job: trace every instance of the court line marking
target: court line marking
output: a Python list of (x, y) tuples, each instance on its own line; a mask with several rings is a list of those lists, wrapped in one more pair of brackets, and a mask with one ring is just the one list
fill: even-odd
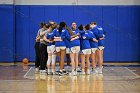
[(22, 77), (27, 78), (26, 75), (27, 77), (27, 75), (33, 67), (29, 67), (31, 68), (25, 73), (26, 74)]
[(131, 70), (126, 67), (123, 68), (125, 68), (132, 73), (137, 77), (139, 78), (140, 76), (139, 75), (135, 73)]

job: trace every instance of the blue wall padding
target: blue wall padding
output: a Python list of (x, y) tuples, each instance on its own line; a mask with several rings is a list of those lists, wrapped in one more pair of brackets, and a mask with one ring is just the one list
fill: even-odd
[[(25, 57), (29, 58), (30, 61), (34, 61), (35, 57), (34, 45), (37, 32), (39, 28), (39, 23), (44, 21), (47, 22), (48, 20), (52, 20), (57, 22), (64, 21), (68, 23), (69, 27), (73, 21), (77, 23), (78, 25), (83, 24), (87, 24), (91, 22), (91, 21), (95, 21), (99, 24), (98, 25), (102, 26), (107, 33), (105, 47), (104, 56), (104, 60), (107, 61), (116, 61), (114, 62), (123, 61), (140, 61), (140, 11), (140, 6), (131, 5), (129, 6), (118, 5), (114, 6), (110, 6), (104, 5), (105, 6), (97, 5), (79, 5), (77, 6), (69, 5), (22, 5), (17, 5), (15, 10), (13, 13), (13, 6), (0, 6), (0, 37), (2, 41), (1, 40), (0, 47), (0, 61), (20, 61)], [(3, 39), (8, 35), (9, 37), (5, 39), (5, 42)], [(14, 20), (14, 16), (15, 14), (16, 18)], [(16, 30), (14, 30), (14, 27), (16, 27)], [(15, 44), (13, 43), (15, 40)]]
[(7, 61), (13, 62), (15, 57), (15, 49), (14, 51), (15, 47), (15, 40), (14, 42), (15, 38), (15, 25), (14, 27), (15, 23), (15, 22), (14, 6), (13, 5), (0, 5), (0, 61), (3, 62), (9, 62)]

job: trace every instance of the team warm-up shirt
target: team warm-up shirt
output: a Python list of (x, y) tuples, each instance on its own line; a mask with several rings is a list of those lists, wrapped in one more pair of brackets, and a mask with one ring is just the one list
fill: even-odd
[(104, 46), (104, 38), (103, 40), (99, 40), (99, 38), (103, 38), (104, 37), (106, 33), (101, 26), (97, 26), (95, 27), (91, 30), (95, 35), (95, 36), (98, 41), (98, 46)]
[(61, 37), (62, 41), (56, 41), (55, 44), (56, 47), (61, 47), (65, 46), (66, 48), (66, 45), (64, 41), (67, 39), (70, 40), (70, 36), (67, 30), (66, 29), (62, 29), (62, 32), (60, 34), (59, 31), (60, 30), (56, 29), (53, 31), (53, 36), (57, 37)]
[(95, 40), (96, 38), (93, 32), (91, 31), (89, 31), (90, 35), (91, 35), (91, 39), (89, 40), (91, 48), (97, 48), (98, 46), (98, 42), (93, 41), (93, 37)]
[[(46, 37), (48, 39), (52, 39), (53, 41), (53, 32), (49, 32)], [(48, 46), (55, 45), (55, 42), (51, 43), (48, 43)]]
[[(80, 50), (89, 49), (91, 48), (89, 41), (92, 37), (92, 36), (89, 30), (87, 32), (86, 30), (83, 34), (83, 31), (80, 31), (80, 36), (81, 34), (80, 41)], [(85, 36), (85, 40), (84, 38)]]
[[(70, 42), (70, 46), (72, 47), (76, 46), (80, 46), (80, 39), (79, 41), (80, 37), (79, 35), (79, 38), (74, 40)], [(72, 31), (74, 34), (75, 35), (79, 33), (80, 32), (76, 29), (77, 30), (72, 30)]]
[(69, 37), (69, 38), (64, 39), (64, 42), (66, 46), (66, 48), (70, 48), (70, 35), (71, 34), (67, 33)]

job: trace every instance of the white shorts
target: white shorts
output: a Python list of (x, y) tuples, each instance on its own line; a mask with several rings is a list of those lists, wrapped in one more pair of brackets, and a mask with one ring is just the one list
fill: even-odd
[(80, 49), (80, 46), (74, 46), (76, 47), (71, 47), (71, 53), (79, 53)]
[(105, 47), (103, 46), (99, 46), (98, 49), (100, 50), (104, 50)]
[(47, 46), (47, 52), (50, 53), (55, 53), (55, 45), (50, 45), (52, 46)]
[(81, 51), (83, 52), (82, 53), (86, 55), (87, 54), (91, 54), (91, 49), (85, 49)]
[(66, 48), (66, 54), (70, 54), (70, 48)]
[(60, 50), (65, 50), (67, 48), (64, 46), (62, 47), (56, 47), (56, 52), (60, 52)]
[(95, 53), (98, 48), (91, 48), (91, 53)]

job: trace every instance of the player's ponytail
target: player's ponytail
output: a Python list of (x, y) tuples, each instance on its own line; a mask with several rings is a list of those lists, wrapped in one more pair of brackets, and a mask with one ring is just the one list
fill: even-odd
[(59, 32), (60, 35), (61, 33), (63, 28), (66, 27), (66, 23), (64, 22), (60, 22), (58, 30)]
[(71, 29), (72, 28), (66, 27), (66, 30), (69, 32), (70, 36), (74, 35), (74, 34)]

